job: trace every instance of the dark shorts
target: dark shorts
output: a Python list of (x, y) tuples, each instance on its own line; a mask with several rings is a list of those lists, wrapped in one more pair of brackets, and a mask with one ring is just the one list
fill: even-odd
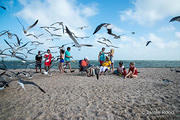
[(37, 67), (41, 68), (41, 63), (37, 62), (36, 63), (35, 67)]
[(90, 67), (87, 66), (83, 67), (82, 65), (80, 68), (80, 71), (85, 71)]

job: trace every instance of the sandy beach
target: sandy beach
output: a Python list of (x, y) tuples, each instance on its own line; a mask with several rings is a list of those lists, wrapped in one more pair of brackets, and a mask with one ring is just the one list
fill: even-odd
[[(74, 73), (67, 73), (61, 74), (56, 70), (51, 70), (53, 76), (49, 76), (38, 73), (34, 75), (32, 79), (28, 80), (35, 82), (43, 88), (46, 92), (45, 94), (35, 87), (29, 85), (25, 85), (25, 91), (18, 85), (16, 81), (11, 82), (8, 88), (4, 90), (0, 91), (0, 120), (67, 120), (122, 120), (160, 120), (171, 120), (180, 118), (180, 102), (180, 74), (170, 70), (169, 68), (140, 68), (139, 71), (140, 72), (138, 78), (132, 79), (124, 79), (109, 73), (109, 74), (101, 76), (98, 81), (95, 76), (93, 77), (88, 77), (84, 74), (80, 74), (77, 69)], [(163, 79), (167, 79), (172, 82), (164, 82)]]

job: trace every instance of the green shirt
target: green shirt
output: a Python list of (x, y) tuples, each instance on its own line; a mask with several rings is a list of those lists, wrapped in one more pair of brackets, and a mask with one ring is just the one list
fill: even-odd
[(66, 56), (71, 56), (70, 52), (68, 51), (65, 52), (65, 57), (65, 61), (70, 61), (70, 59), (71, 58), (67, 57)]

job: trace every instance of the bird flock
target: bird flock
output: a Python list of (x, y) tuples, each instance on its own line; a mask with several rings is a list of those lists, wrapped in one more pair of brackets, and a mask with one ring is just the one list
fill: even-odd
[[(21, 27), (24, 37), (25, 35), (25, 39), (27, 38), (31, 39), (32, 38), (37, 39), (33, 41), (32, 40), (28, 41), (23, 39), (24, 38), (20, 38), (18, 34), (14, 33), (13, 33), (9, 30), (4, 30), (0, 31), (0, 39), (3, 38), (3, 40), (7, 47), (4, 49), (0, 48), (0, 57), (2, 60), (0, 63), (0, 90), (2, 90), (9, 86), (9, 84), (13, 81), (17, 81), (18, 84), (24, 89), (25, 89), (24, 85), (28, 84), (37, 87), (41, 92), (46, 93), (40, 86), (33, 82), (29, 81), (22, 80), (22, 76), (29, 79), (32, 78), (32, 77), (34, 73), (28, 71), (16, 72), (13, 71), (8, 69), (4, 62), (4, 58), (9, 57), (15, 58), (19, 60), (24, 63), (26, 63), (28, 55), (35, 55), (34, 52), (38, 47), (39, 46), (44, 44), (45, 43), (38, 40), (38, 39), (44, 36), (45, 34), (49, 36), (49, 38), (46, 38), (46, 41), (50, 41), (59, 40), (63, 35), (67, 34), (67, 35), (72, 41), (71, 43), (67, 43), (62, 45), (51, 46), (48, 48), (55, 49), (64, 49), (65, 46), (72, 44), (72, 47), (80, 48), (83, 47), (93, 47), (93, 45), (89, 44), (82, 44), (78, 42), (78, 39), (85, 39), (89, 38), (94, 35), (99, 31), (104, 28), (107, 30), (107, 34), (111, 36), (115, 39), (120, 39), (120, 37), (126, 34), (118, 35), (114, 33), (113, 34), (113, 29), (112, 24), (108, 23), (103, 23), (98, 25), (95, 29), (92, 35), (86, 36), (79, 36), (77, 35), (69, 29), (68, 25), (65, 25), (64, 22), (55, 22), (50, 25), (38, 27), (44, 31), (43, 33), (37, 34), (30, 32), (33, 28), (37, 27), (39, 20), (35, 20), (35, 22), (30, 25), (23, 25), (21, 21), (18, 17), (16, 17), (17, 21), (22, 28)], [(102, 46), (117, 48), (119, 47), (113, 45), (111, 40), (108, 39), (104, 37), (100, 37), (99, 39), (98, 37), (97, 43), (104, 45)], [(168, 22), (179, 21), (180, 23), (180, 16), (175, 17), (173, 18)], [(53, 58), (53, 60), (54, 64), (52, 64), (51, 68), (58, 60), (59, 56), (57, 56)], [(82, 30), (83, 30), (89, 27), (87, 26), (79, 26), (81, 27), (76, 27), (77, 29)], [(6, 7), (0, 5), (0, 9), (7, 11)], [(147, 41), (146, 46), (147, 46), (153, 41)], [(34, 62), (27, 64), (27, 66), (36, 63)], [(46, 53), (46, 51), (41, 51), (42, 55)], [(135, 34), (135, 32), (131, 32), (131, 34)], [(58, 33), (63, 33), (61, 34), (56, 34)]]

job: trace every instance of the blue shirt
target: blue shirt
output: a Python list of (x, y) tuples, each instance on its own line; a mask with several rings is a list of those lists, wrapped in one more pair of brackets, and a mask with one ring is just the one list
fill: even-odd
[(68, 51), (65, 52), (65, 61), (70, 61), (70, 58), (68, 57), (66, 57), (66, 55), (69, 56), (71, 56), (70, 52)]
[(104, 52), (101, 52), (100, 59), (100, 61), (105, 61), (105, 56)]

